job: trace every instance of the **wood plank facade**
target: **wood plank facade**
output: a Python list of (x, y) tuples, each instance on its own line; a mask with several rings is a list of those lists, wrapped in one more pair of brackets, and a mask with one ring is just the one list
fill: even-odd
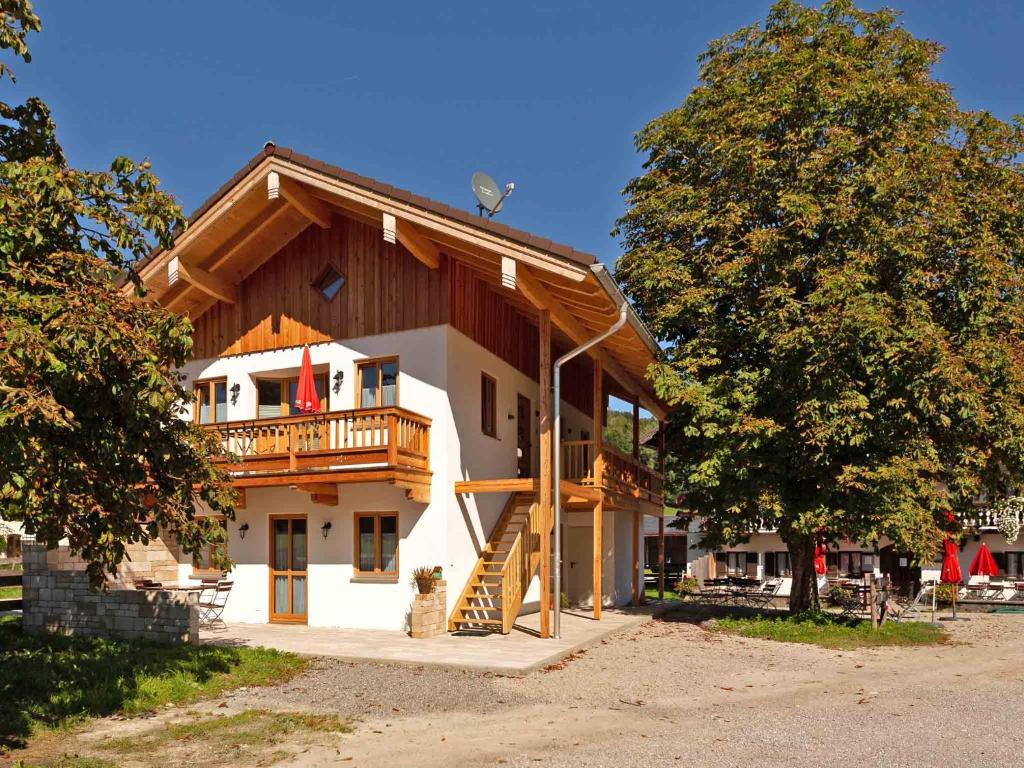
[[(219, 300), (194, 320), (194, 359), (236, 355), (390, 333), (448, 323), (536, 382), (539, 377), (539, 334), (537, 320), (473, 268), (443, 252), (438, 269), (429, 269), (400, 244), (384, 242), (379, 228), (336, 212), (326, 230), (312, 224), (237, 285), (237, 300), (232, 305)], [(592, 411), (592, 365), (588, 357), (578, 357), (563, 368), (563, 399), (587, 414)], [(346, 280), (340, 294), (329, 303), (310, 287), (327, 266), (333, 266)], [(553, 340), (553, 358), (571, 348), (565, 339)]]

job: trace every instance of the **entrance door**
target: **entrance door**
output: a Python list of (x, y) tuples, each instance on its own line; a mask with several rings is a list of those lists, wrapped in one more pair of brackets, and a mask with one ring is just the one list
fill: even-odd
[(532, 478), (532, 447), (531, 443), (532, 435), (531, 401), (520, 393), (517, 398), (517, 442), (518, 478)]
[(270, 517), (271, 537), (270, 568), (270, 621), (275, 622), (305, 623), (307, 619), (307, 520), (305, 515), (283, 515)]

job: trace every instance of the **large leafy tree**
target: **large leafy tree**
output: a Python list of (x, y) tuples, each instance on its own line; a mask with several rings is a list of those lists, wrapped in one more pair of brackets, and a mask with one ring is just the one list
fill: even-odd
[[(106, 172), (70, 168), (59, 143), (48, 107), (37, 98), (18, 106), (0, 102), (0, 518), (21, 521), (26, 531), (51, 548), (66, 537), (72, 549), (90, 561), (90, 574), (97, 583), (123, 560), (127, 542), (147, 542), (165, 528), (189, 553), (222, 536), (221, 528), (195, 516), (194, 501), (201, 500), (215, 510), (231, 515), (233, 499), (224, 477), (207, 458), (214, 448), (200, 430), (179, 417), (187, 397), (174, 370), (191, 354), (191, 327), (187, 321), (133, 295), (142, 291), (134, 265), (155, 244), (168, 246), (184, 219), (173, 198), (160, 191), (148, 164), (117, 157)], [(0, 47), (29, 62), (26, 36), (41, 26), (28, 0), (0, 0)], [(3, 64), (0, 79), (14, 80), (11, 70)]]
[(628, 210), (617, 226), (627, 250), (616, 267), (642, 314), (670, 347), (655, 373), (663, 394), (676, 404), (668, 444), (686, 478), (688, 505), (704, 518), (704, 538), (711, 548), (741, 541), (763, 524), (778, 528), (789, 549), (795, 579), (790, 609), (816, 608), (812, 561), (815, 542), (846, 537), (871, 543), (888, 536), (903, 550), (931, 556), (946, 524), (946, 510), (966, 513), (977, 490), (1020, 482), (1024, 465), (1024, 249), (1024, 175), (1018, 159), (1024, 148), (1022, 125), (960, 108), (946, 85), (931, 76), (941, 48), (904, 30), (892, 11), (865, 12), (842, 0), (812, 9), (787, 0), (774, 4), (766, 20), (712, 42), (700, 59), (699, 84), (680, 106), (651, 121), (635, 140), (646, 159), (645, 173), (627, 185)]

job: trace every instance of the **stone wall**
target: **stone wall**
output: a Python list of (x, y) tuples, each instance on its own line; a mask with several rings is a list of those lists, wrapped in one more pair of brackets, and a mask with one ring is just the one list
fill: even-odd
[(158, 581), (176, 581), (177, 573), (176, 560), (173, 572), (168, 569), (168, 549), (161, 543), (135, 549), (130, 567), (123, 567), (119, 578), (108, 578), (107, 591), (93, 591), (90, 587), (85, 562), (69, 553), (66, 546), (50, 551), (41, 545), (33, 544), (24, 546), (23, 629), (32, 633), (49, 632), (53, 633), (153, 640), (176, 643), (198, 643), (198, 618), (197, 593), (174, 590), (144, 591), (133, 589), (133, 580), (147, 578)]
[(438, 580), (432, 593), (424, 595), (416, 593), (409, 618), (410, 633), (413, 638), (427, 638), (443, 634), (446, 630), (446, 581)]

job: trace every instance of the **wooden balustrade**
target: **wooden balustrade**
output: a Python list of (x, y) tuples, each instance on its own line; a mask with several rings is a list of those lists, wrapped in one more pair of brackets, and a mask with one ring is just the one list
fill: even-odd
[(539, 567), (541, 542), (541, 512), (540, 505), (534, 502), (530, 507), (527, 522), (518, 532), (503, 563), (501, 570), (502, 633), (506, 634), (510, 632), (522, 606), (522, 603), (533, 576)]
[(292, 470), (352, 464), (379, 464), (429, 470), (429, 419), (398, 407), (361, 409), (202, 425), (207, 431), (219, 435), (223, 457), (231, 470)]
[[(655, 503), (661, 503), (663, 495), (663, 477), (660, 472), (651, 469), (642, 463), (606, 443), (602, 448), (602, 454), (604, 461), (604, 485), (606, 489), (643, 497)], [(562, 478), (586, 485), (593, 485), (593, 460), (594, 442), (588, 440), (562, 441)]]

